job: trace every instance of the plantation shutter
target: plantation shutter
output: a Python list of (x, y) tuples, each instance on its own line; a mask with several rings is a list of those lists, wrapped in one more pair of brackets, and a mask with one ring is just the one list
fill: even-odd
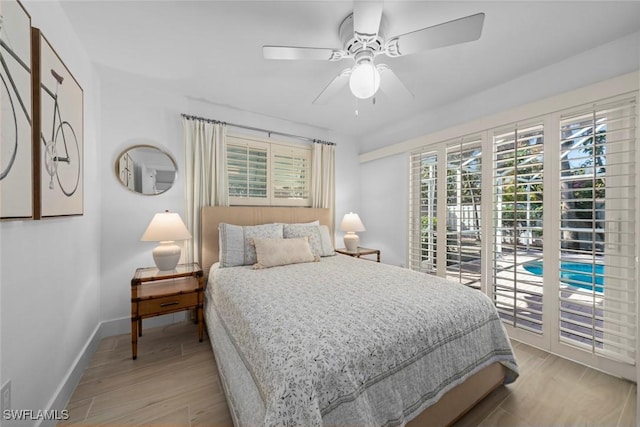
[(409, 268), (413, 270), (435, 274), (437, 270), (437, 218), (437, 156), (436, 152), (418, 151), (410, 155), (410, 186), (409, 207), (410, 211), (409, 218), (410, 222), (409, 229)]
[(268, 190), (269, 182), (268, 164), (269, 148), (267, 144), (261, 144), (254, 141), (241, 143), (242, 140), (229, 138), (227, 145), (227, 167), (229, 191), (229, 198), (230, 204), (260, 205), (269, 204), (269, 194)]
[(636, 235), (636, 199), (638, 180), (636, 157), (636, 105), (634, 99), (599, 105), (565, 114), (561, 117), (560, 178), (560, 227), (561, 247), (560, 251), (559, 328), (560, 340), (595, 354), (631, 364), (635, 361), (637, 314), (636, 300), (637, 286), (636, 258), (638, 239)]
[(227, 168), (230, 205), (260, 205), (283, 206), (311, 206), (310, 186), (311, 182), (311, 147), (307, 145), (297, 146), (285, 143), (267, 142), (246, 137), (229, 136), (227, 140)]
[(305, 206), (311, 206), (310, 193), (310, 166), (311, 150), (307, 149), (291, 147), (272, 147), (272, 159), (271, 161), (273, 173), (272, 198), (272, 204), (282, 205)]
[(543, 199), (543, 124), (514, 126), (494, 132), (493, 141), (494, 156), (493, 173), (493, 213), (492, 285), (494, 301), (501, 317), (504, 322), (514, 327), (541, 334), (543, 322), (542, 312), (543, 281), (541, 276), (543, 257), (542, 253), (543, 245), (542, 211)]
[(447, 157), (447, 219), (446, 270), (448, 278), (469, 286), (480, 288), (481, 274), (481, 216), (481, 190), (482, 179), (481, 148), (482, 140), (477, 138), (459, 140), (448, 144), (446, 149)]

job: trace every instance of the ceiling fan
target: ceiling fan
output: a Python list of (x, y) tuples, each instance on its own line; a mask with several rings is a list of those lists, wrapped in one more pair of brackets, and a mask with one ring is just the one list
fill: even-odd
[(413, 95), (402, 83), (388, 65), (374, 62), (376, 56), (383, 55), (393, 58), (476, 40), (481, 36), (485, 13), (479, 13), (386, 39), (384, 32), (383, 1), (363, 1), (355, 0), (353, 12), (344, 19), (339, 28), (339, 35), (343, 45), (343, 49), (264, 45), (263, 50), (264, 59), (287, 60), (320, 60), (337, 61), (351, 58), (356, 64), (341, 71), (323, 90), (314, 100), (313, 104), (324, 104), (341, 90), (348, 81), (352, 94), (361, 100), (373, 97), (382, 84), (384, 92), (407, 95), (413, 99)]

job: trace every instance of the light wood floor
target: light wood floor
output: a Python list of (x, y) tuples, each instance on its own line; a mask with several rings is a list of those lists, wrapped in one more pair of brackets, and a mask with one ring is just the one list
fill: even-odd
[[(218, 377), (217, 369), (209, 341), (198, 343), (196, 324), (183, 323), (161, 328), (147, 329), (139, 341), (138, 360), (131, 360), (130, 334), (104, 338), (67, 406), (71, 418), (65, 424), (79, 425), (160, 426), (231, 426), (232, 422)], [(514, 342), (514, 347), (522, 375), (514, 384), (498, 388), (457, 423), (455, 427), (526, 426), (565, 426), (636, 427), (636, 385), (565, 360), (523, 344)]]

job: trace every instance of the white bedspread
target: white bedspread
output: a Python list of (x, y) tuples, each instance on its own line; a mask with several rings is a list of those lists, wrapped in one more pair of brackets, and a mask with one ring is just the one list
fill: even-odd
[(508, 368), (507, 382), (514, 381), (518, 374), (511, 346), (492, 302), (481, 292), (434, 277), (399, 268), (338, 255), (324, 258), (319, 262), (256, 270), (246, 267), (220, 268), (212, 272), (207, 290), (210, 310), (215, 310), (255, 382), (265, 407), (264, 426), (313, 426), (337, 424), (378, 425), (401, 425), (438, 400), (444, 393), (488, 365), (498, 361)]

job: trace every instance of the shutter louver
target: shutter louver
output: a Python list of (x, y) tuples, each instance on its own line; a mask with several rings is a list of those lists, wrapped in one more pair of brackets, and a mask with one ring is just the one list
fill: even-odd
[(311, 206), (311, 149), (308, 145), (300, 147), (283, 143), (268, 142), (249, 138), (232, 136), (228, 138), (227, 147), (227, 173), (230, 205), (250, 205), (295, 206), (306, 207)]
[(584, 349), (601, 356), (629, 363), (635, 360), (637, 317), (636, 248), (637, 242), (635, 217), (637, 185), (635, 123), (636, 119), (635, 102), (624, 101), (600, 106), (561, 116), (560, 197), (560, 230), (561, 246), (559, 304), (559, 332), (561, 341)]
[(409, 257), (409, 268), (413, 270), (435, 274), (437, 270), (437, 161), (437, 155), (432, 152), (418, 152), (410, 155), (410, 210)]
[(306, 149), (284, 148), (273, 148), (272, 164), (273, 176), (273, 200), (272, 204), (310, 206), (310, 150)]
[(492, 281), (494, 301), (503, 321), (511, 326), (540, 334), (542, 330), (543, 320), (542, 312), (543, 280), (532, 269), (536, 266), (542, 266), (543, 258), (542, 252), (543, 234), (542, 224), (543, 168), (543, 125), (533, 125), (524, 127), (516, 127), (494, 133), (493, 198), (493, 250)]
[(267, 190), (268, 186), (267, 159), (268, 153), (267, 149), (258, 148), (249, 146), (241, 146), (228, 144), (227, 149), (227, 165), (230, 200), (238, 198), (255, 203), (263, 203), (268, 200), (268, 194)]
[(463, 139), (447, 146), (447, 243), (446, 247), (447, 267), (447, 278), (475, 288), (480, 288), (481, 273), (481, 250), (482, 246), (481, 237), (481, 193), (482, 177), (481, 148), (482, 140), (478, 138), (467, 140)]

